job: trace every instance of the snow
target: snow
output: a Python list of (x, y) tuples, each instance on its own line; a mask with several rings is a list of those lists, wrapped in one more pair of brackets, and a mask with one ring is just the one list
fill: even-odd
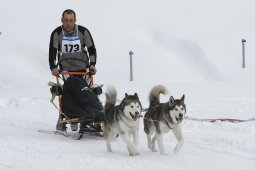
[[(92, 33), (98, 52), (97, 74), (94, 78), (97, 84), (112, 84), (117, 88), (119, 100), (123, 97), (126, 92), (131, 94), (137, 92), (144, 108), (148, 107), (148, 93), (154, 85), (161, 84), (169, 88), (170, 94), (161, 97), (161, 101), (167, 101), (170, 95), (179, 98), (185, 93), (187, 108), (187, 116), (199, 118), (226, 118), (247, 119), (255, 117), (255, 75), (255, 53), (254, 48), (255, 26), (253, 22), (254, 10), (254, 4), (253, 0), (219, 1), (188, 0), (170, 1), (162, 0), (156, 1), (136, 0), (122, 1), (113, 0), (103, 1), (86, 1), (78, 0), (71, 3), (67, 0), (43, 1), (24, 0), (20, 1), (9, 0), (1, 2), (0, 11), (1, 18), (0, 29), (0, 145), (0, 169), (121, 169), (175, 169), (180, 170), (189, 169), (193, 170), (204, 169), (210, 170), (219, 169), (255, 169), (255, 122), (233, 123), (222, 122), (210, 123), (185, 120), (183, 124), (184, 145), (179, 153), (174, 154), (173, 149), (177, 141), (171, 132), (163, 137), (167, 154), (163, 156), (149, 151), (142, 123), (140, 125), (140, 156), (129, 157), (125, 144), (119, 137), (112, 142), (113, 153), (108, 153), (104, 139), (90, 136), (78, 141), (60, 136), (38, 133), (38, 129), (49, 130), (55, 129), (58, 112), (49, 101), (51, 97), (47, 83), (55, 80), (50, 73), (48, 63), (48, 47), (50, 35), (54, 28), (60, 25), (60, 18), (63, 11), (68, 8), (74, 9), (77, 13), (77, 23), (86, 26)], [(134, 64), (134, 82), (129, 81), (129, 50), (134, 52), (133, 60)], [(247, 39), (246, 46), (246, 68), (242, 68), (241, 43), (242, 38)], [(105, 96), (101, 95), (100, 99), (104, 102)]]

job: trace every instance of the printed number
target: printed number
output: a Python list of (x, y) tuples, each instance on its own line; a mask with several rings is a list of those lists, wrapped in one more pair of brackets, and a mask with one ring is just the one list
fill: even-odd
[(79, 49), (79, 44), (75, 44), (74, 47), (74, 49), (75, 47), (74, 52), (77, 52)]
[[(76, 45), (68, 44), (70, 45), (66, 44), (64, 45), (65, 47), (65, 51), (70, 53), (73, 52), (77, 52), (79, 49), (79, 44), (74, 44)], [(69, 47), (69, 48), (68, 49), (68, 47)]]

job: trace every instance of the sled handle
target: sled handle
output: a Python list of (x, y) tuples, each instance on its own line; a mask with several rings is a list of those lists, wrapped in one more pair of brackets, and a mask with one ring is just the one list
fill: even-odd
[(60, 72), (60, 74), (65, 75), (65, 74), (76, 75), (87, 75), (91, 73), (89, 72)]

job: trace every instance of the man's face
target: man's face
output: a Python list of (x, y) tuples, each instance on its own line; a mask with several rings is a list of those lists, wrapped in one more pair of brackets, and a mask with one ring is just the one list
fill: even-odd
[(65, 30), (68, 32), (72, 31), (74, 28), (76, 20), (74, 15), (72, 12), (71, 14), (65, 13), (62, 19), (62, 23)]

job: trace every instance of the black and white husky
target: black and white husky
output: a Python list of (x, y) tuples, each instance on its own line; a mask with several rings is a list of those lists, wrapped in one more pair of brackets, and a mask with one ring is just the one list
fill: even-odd
[(112, 87), (108, 87), (106, 94), (105, 111), (107, 119), (104, 123), (103, 128), (103, 135), (106, 141), (107, 148), (108, 152), (112, 152), (111, 144), (110, 144), (113, 138), (114, 138), (119, 134), (120, 136), (124, 141), (127, 145), (128, 151), (130, 156), (138, 155), (140, 154), (138, 150), (137, 151), (137, 146), (139, 142), (139, 125), (141, 114), (142, 107), (138, 96), (136, 92), (134, 95), (129, 95), (126, 93), (124, 98), (119, 105), (115, 106), (117, 98), (117, 93), (115, 87), (111, 86)]
[[(160, 102), (159, 98), (160, 94), (166, 94), (167, 92), (167, 88), (161, 85), (156, 85), (151, 91), (149, 95), (149, 101), (150, 103), (148, 111), (145, 113), (144, 120), (144, 130), (147, 135), (148, 148), (154, 152), (157, 152), (155, 144), (156, 140), (157, 141), (160, 154), (165, 154), (164, 146), (163, 141), (163, 135), (164, 133), (168, 133), (171, 129), (173, 132), (175, 136), (179, 143), (175, 146), (174, 151), (176, 154), (180, 150), (183, 144), (183, 136), (181, 130), (181, 123), (185, 114), (186, 114), (186, 106), (184, 102), (185, 95), (184, 97), (184, 95), (179, 99), (175, 99), (171, 96), (169, 100), (165, 103), (160, 103)], [(154, 135), (152, 139), (151, 138), (152, 135)]]

